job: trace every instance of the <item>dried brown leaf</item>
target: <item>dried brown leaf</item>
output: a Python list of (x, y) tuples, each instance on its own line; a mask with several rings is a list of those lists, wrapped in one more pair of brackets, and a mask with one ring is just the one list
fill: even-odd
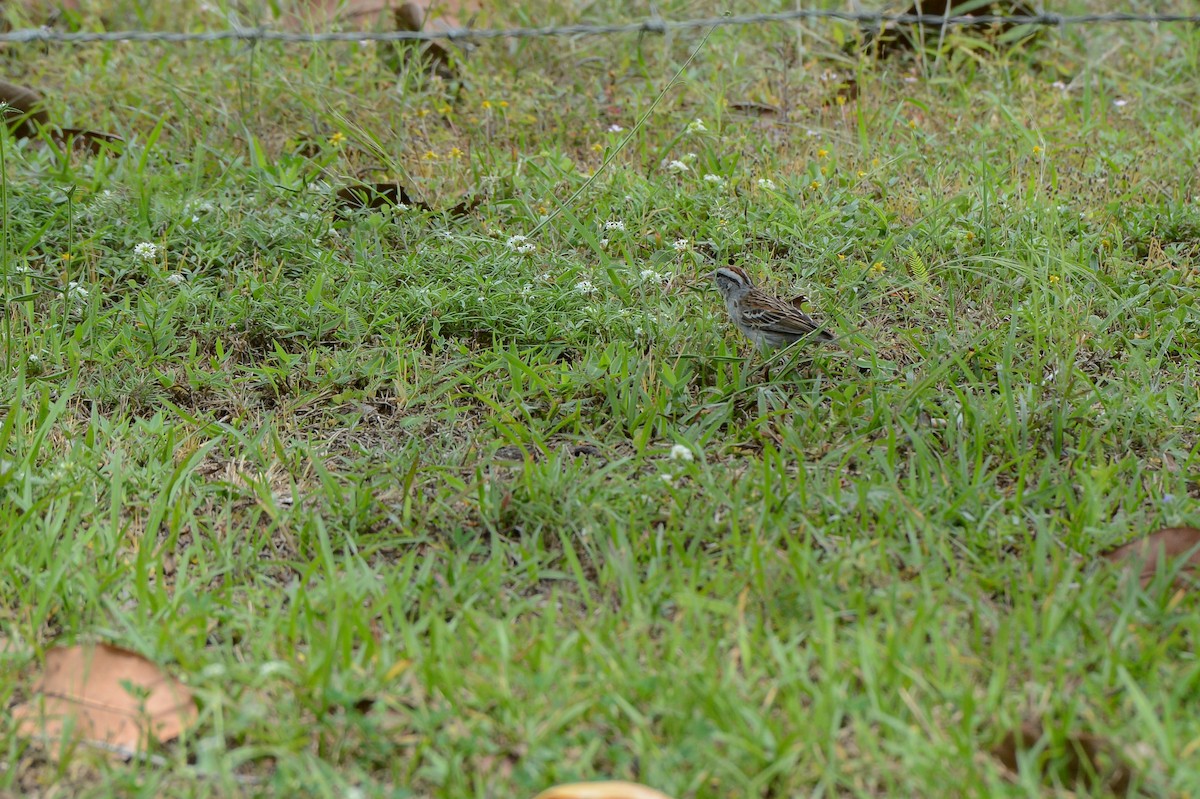
[(53, 648), (46, 653), (45, 669), (32, 699), (13, 708), (12, 714), (22, 735), (45, 736), (52, 742), (61, 740), (65, 729), (82, 740), (99, 743), (126, 757), (146, 748), (151, 740), (166, 742), (177, 737), (196, 720), (197, 710), (189, 690), (138, 654), (121, 648), (102, 643)]
[(540, 793), (535, 799), (672, 799), (664, 793), (640, 784), (622, 781), (600, 781), (596, 782), (575, 783), (556, 786)]
[(394, 22), (397, 30), (416, 32), (421, 30), (424, 22), (424, 10), (418, 3), (410, 1), (405, 2), (394, 10)]
[(1144, 588), (1150, 584), (1160, 569), (1166, 571), (1174, 568), (1173, 560), (1186, 558), (1175, 581), (1177, 585), (1187, 583), (1187, 577), (1200, 569), (1200, 530), (1189, 527), (1174, 527), (1161, 529), (1147, 536), (1103, 553), (1099, 556), (1113, 563), (1126, 566), (1132, 574), (1137, 574), (1140, 585)]
[(93, 154), (98, 154), (106, 147), (110, 148), (117, 152), (122, 150), (125, 143), (122, 137), (112, 134), (97, 131), (75, 128), (62, 128), (52, 131), (52, 138), (58, 143), (81, 148)]
[[(369, 208), (376, 209), (401, 204), (427, 211), (437, 210), (424, 202), (412, 199), (401, 184), (393, 182), (357, 184), (342, 188), (337, 193), (338, 204), (337, 215), (343, 217), (350, 211)], [(445, 211), (453, 216), (465, 216), (481, 204), (482, 198), (478, 196), (466, 198)]]
[[(902, 13), (906, 15), (947, 16), (967, 16), (972, 17), (983, 15), (1031, 16), (1036, 15), (1036, 9), (1025, 0), (996, 0), (981, 7), (972, 0), (917, 0)], [(898, 51), (914, 49), (921, 38), (916, 25), (893, 25), (868, 35), (866, 50), (874, 51), (876, 47), (879, 57), (886, 57)], [(931, 22), (926, 27), (926, 40), (936, 42), (940, 25)], [(986, 23), (971, 23), (960, 27), (986, 27)], [(1002, 24), (995, 26), (1002, 31), (1010, 29), (1012, 24)]]
[[(1111, 790), (1122, 795), (1127, 792), (1132, 779), (1132, 772), (1113, 744), (1098, 736), (1089, 733), (1077, 732), (1067, 736), (1062, 750), (1056, 758), (1047, 756), (1054, 753), (1045, 752), (1038, 763), (1040, 777), (1045, 780), (1053, 773), (1057, 774), (1066, 786), (1104, 784)], [(1020, 770), (1020, 754), (1034, 748), (1045, 735), (1043, 724), (1038, 720), (1024, 721), (1019, 729), (1010, 732), (990, 751), (1007, 769), (1015, 773)]]
[(381, 182), (368, 184), (357, 184), (345, 187), (338, 191), (339, 210), (375, 209), (402, 204), (409, 206), (415, 205), (425, 210), (430, 210), (425, 203), (415, 202), (401, 184), (393, 182)]
[(45, 126), (50, 124), (50, 118), (44, 107), (44, 100), (40, 93), (26, 87), (0, 80), (0, 101), (9, 104), (2, 112), (2, 117), (9, 126), (14, 136), (24, 138), (35, 136), (39, 125)]
[(777, 106), (771, 104), (747, 100), (733, 102), (729, 104), (730, 110), (761, 116), (778, 116), (782, 114), (782, 109)]

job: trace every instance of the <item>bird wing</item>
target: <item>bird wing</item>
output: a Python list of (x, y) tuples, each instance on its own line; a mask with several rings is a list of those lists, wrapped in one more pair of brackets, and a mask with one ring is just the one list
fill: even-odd
[(786, 303), (774, 297), (764, 295), (757, 298), (754, 303), (743, 307), (742, 314), (745, 321), (750, 325), (769, 333), (784, 335), (803, 336), (816, 332), (820, 333), (819, 338), (832, 338), (828, 333), (824, 332), (814, 319), (790, 303)]

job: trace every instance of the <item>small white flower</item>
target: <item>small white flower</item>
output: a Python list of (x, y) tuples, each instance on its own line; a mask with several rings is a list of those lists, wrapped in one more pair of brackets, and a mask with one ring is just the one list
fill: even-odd
[(703, 176), (703, 180), (709, 183), (716, 185), (724, 185), (725, 179), (715, 174), (706, 174)]
[[(437, 233), (441, 238), (445, 240), (453, 240), (454, 236), (450, 231), (444, 230)], [(521, 237), (523, 241), (525, 237)]]
[(41, 360), (39, 355), (31, 353), (28, 356), (28, 362), (31, 364), (38, 364)]
[(157, 257), (158, 251), (158, 246), (150, 242), (142, 242), (135, 245), (133, 251), (135, 256), (146, 262), (151, 262)]
[(599, 244), (602, 249), (606, 249), (609, 244), (609, 239), (605, 238), (599, 240)]
[(820, 135), (819, 131), (811, 129), (806, 129), (806, 135), (809, 137), (817, 137)]
[(33, 271), (30, 267), (23, 265), (15, 266), (13, 270), (15, 274), (25, 274), (30, 273)]
[(697, 118), (687, 125), (686, 132), (689, 134), (694, 134), (708, 131), (704, 123), (701, 119)]
[(86, 300), (89, 294), (88, 290), (75, 281), (70, 281), (66, 292), (65, 296), (77, 302), (82, 302)]
[(668, 279), (663, 275), (651, 269), (645, 269), (640, 272), (640, 278), (644, 281), (648, 281), (663, 283)]
[(618, 220), (610, 220), (605, 223), (604, 228), (607, 231), (625, 231), (625, 222)]
[(902, 81), (907, 84), (913, 84), (918, 82), (918, 78), (914, 76), (905, 76)]
[(409, 205), (402, 202), (397, 202), (394, 207), (396, 211), (400, 211), (401, 212), (409, 210)]
[(477, 296), (477, 301), (480, 305), (481, 304), (485, 303), (486, 299), (484, 296), (479, 296), (478, 298)]
[(1052, 82), (1051, 87), (1065, 92), (1068, 88), (1067, 84), (1060, 80)]
[(658, 476), (667, 486), (671, 486), (673, 483), (673, 478), (671, 474), (663, 473)]
[(673, 460), (682, 460), (690, 462), (694, 460), (694, 455), (690, 448), (682, 444), (675, 444), (670, 451), (670, 458)]
[(760, 188), (773, 191), (777, 188), (775, 183), (770, 178), (759, 178), (757, 184)]
[(1113, 100), (1114, 107), (1120, 108), (1125, 106), (1129, 103), (1127, 100), (1118, 98)]
[(640, 327), (635, 327), (634, 332), (635, 337), (641, 337), (645, 335), (645, 332), (642, 327), (638, 326)]
[(166, 280), (169, 284), (177, 286), (183, 284), (186, 280), (185, 276), (180, 273), (172, 273), (166, 277)]
[(673, 249), (680, 252), (688, 249), (691, 243), (686, 239), (681, 238), (675, 241), (672, 245)]
[(698, 159), (698, 155), (694, 152), (688, 152), (683, 155), (682, 160), (686, 163), (690, 164)]
[(685, 172), (689, 170), (689, 168), (687, 164), (680, 160), (671, 160), (668, 165), (667, 168), (672, 171), (679, 172)]
[(522, 235), (514, 235), (509, 237), (505, 244), (508, 249), (516, 251), (521, 246), (525, 244), (528, 240), (526, 236)]
[(623, 132), (624, 129), (618, 124), (611, 124), (607, 130), (610, 133), (618, 133)]
[(551, 275), (548, 273), (541, 273), (537, 279), (542, 282), (551, 282)]
[(593, 295), (597, 290), (594, 284), (587, 280), (582, 280), (577, 283), (575, 287), (576, 291), (585, 295)]
[(191, 218), (191, 222), (194, 224), (198, 222), (201, 218), (197, 215), (193, 214)]
[(525, 243), (518, 245), (515, 249), (515, 251), (521, 254), (526, 254), (534, 252), (536, 249), (536, 245), (532, 243)]
[(528, 296), (532, 293), (533, 287), (531, 283), (526, 283), (522, 288), (520, 292), (522, 296)]

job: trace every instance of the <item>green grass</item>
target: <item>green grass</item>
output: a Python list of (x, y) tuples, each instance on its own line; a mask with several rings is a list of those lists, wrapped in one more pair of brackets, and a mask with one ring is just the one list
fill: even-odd
[[(995, 55), (949, 42), (941, 55), (857, 64), (839, 53), (843, 29), (815, 24), (800, 42), (788, 26), (717, 30), (623, 150), (571, 206), (561, 206), (634, 126), (705, 34), (484, 43), (465, 64), (463, 91), (383, 68), (379, 48), (339, 45), (97, 45), (4, 50), (9, 77), (47, 92), (55, 119), (122, 134), (125, 153), (70, 157), (41, 143), (5, 138), (0, 536), (0, 704), (28, 699), (42, 652), (54, 642), (103, 639), (141, 652), (195, 688), (201, 721), (153, 762), (115, 764), (84, 748), (61, 764), (0, 719), (0, 796), (343, 796), (530, 797), (556, 782), (633, 778), (678, 797), (1045, 796), (1032, 770), (1011, 783), (986, 751), (1024, 718), (1043, 718), (1056, 747), (1071, 733), (1093, 732), (1127, 753), (1146, 796), (1198, 795), (1197, 600), (1157, 584), (1143, 593), (1093, 564), (1097, 553), (1162, 525), (1196, 523), (1200, 260), (1198, 32), (1181, 26), (1073, 28)], [(783, 297), (803, 291), (843, 344), (764, 362), (736, 333), (704, 274), (733, 261)], [(465, 219), (415, 208), (334, 215), (333, 191), (356, 179), (398, 179), (437, 210), (478, 194), (484, 202)], [(565, 12), (527, 1), (484, 20), (497, 25), (624, 20), (618, 3)], [(196, 5), (142, 12), (120, 4), (108, 27), (222, 27)], [(668, 20), (721, 12), (725, 6), (667, 1), (657, 5)], [(840, 106), (824, 70), (857, 77), (860, 97)], [(523, 255), (505, 245), (560, 209)], [(788, 117), (736, 112), (747, 100), (787, 107)], [(1061, 11), (1110, 10), (1078, 1)]]

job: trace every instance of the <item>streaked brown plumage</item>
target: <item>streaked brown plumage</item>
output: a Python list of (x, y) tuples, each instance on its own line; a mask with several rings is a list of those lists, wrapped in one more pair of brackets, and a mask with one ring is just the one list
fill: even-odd
[(802, 295), (785, 302), (756, 288), (743, 268), (733, 266), (723, 266), (710, 274), (726, 304), (730, 316), (740, 331), (762, 349), (775, 349), (803, 340), (828, 342), (835, 338), (799, 307), (806, 300)]

